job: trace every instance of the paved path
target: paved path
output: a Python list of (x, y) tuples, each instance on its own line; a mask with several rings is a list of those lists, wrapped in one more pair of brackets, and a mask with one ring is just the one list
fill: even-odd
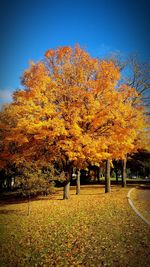
[[(142, 189), (137, 189), (133, 188), (128, 192), (127, 199), (128, 197), (128, 201), (131, 207), (138, 216), (146, 223), (150, 226), (150, 220), (146, 219), (143, 215), (144, 212), (135, 207), (137, 203), (137, 201), (143, 203), (141, 202), (145, 202), (149, 204), (147, 205), (146, 205), (146, 209), (150, 214), (150, 190)], [(132, 191), (133, 191), (136, 190), (136, 198), (132, 199), (131, 194), (132, 196)], [(145, 207), (142, 205), (143, 206), (142, 209), (144, 209)], [(147, 208), (148, 206), (149, 208), (148, 210)]]
[(137, 189), (136, 191), (136, 195), (137, 199), (141, 200), (150, 201), (150, 189)]

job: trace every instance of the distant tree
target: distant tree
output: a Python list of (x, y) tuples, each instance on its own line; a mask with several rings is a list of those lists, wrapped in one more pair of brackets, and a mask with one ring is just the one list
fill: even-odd
[(138, 56), (138, 54), (132, 54), (129, 56), (125, 58), (124, 56), (119, 53), (113, 53), (109, 55), (108, 56), (108, 60), (112, 60), (119, 69), (121, 73), (120, 85), (121, 84), (126, 84), (131, 87), (136, 89), (138, 93), (138, 97), (140, 97), (143, 102), (145, 106), (150, 106), (150, 62), (148, 61), (141, 61)]
[(127, 166), (130, 170), (132, 175), (134, 175), (139, 176), (144, 178), (147, 177), (147, 178), (150, 177), (150, 151), (144, 150), (138, 150), (137, 152), (132, 154), (129, 156)]

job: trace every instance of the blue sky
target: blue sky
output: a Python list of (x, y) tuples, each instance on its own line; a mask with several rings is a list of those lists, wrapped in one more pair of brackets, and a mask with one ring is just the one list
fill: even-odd
[(137, 52), (142, 60), (150, 60), (150, 33), (149, 29), (150, 21), (150, 5), (147, 0), (135, 1), (107, 0), (103, 1), (99, 0), (69, 0), (0, 0), (0, 90), (1, 103), (10, 101), (12, 91), (20, 87), (20, 77), (25, 69), (27, 68), (30, 60), (38, 61), (42, 58), (45, 51), (49, 48), (54, 48), (58, 46), (69, 45), (73, 46), (77, 42), (93, 56), (104, 56), (111, 52), (119, 51), (126, 56), (133, 52)]

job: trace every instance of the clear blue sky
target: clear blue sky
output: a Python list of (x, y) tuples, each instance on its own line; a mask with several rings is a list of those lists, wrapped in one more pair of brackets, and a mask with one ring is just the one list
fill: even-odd
[(49, 48), (54, 48), (58, 46), (69, 45), (73, 46), (77, 42), (93, 56), (103, 56), (114, 51), (119, 51), (126, 56), (135, 51), (139, 53), (141, 59), (146, 60), (150, 60), (150, 32), (149, 28), (150, 22), (150, 5), (147, 0), (135, 1), (107, 0), (103, 1), (99, 0), (92, 0), (88, 1), (80, 0), (7, 0), (0, 0), (0, 90), (1, 102), (5, 102), (9, 101), (11, 92), (20, 86), (20, 77), (22, 73), (28, 66), (30, 60), (36, 61), (42, 58), (45, 51)]

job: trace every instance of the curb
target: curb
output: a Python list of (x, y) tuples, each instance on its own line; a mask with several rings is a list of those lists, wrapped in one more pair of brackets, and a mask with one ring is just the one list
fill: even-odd
[(131, 188), (133, 189), (130, 189), (127, 195), (128, 200), (129, 204), (136, 214), (146, 223), (150, 226), (150, 221), (149, 221), (146, 219), (144, 217), (135, 207), (132, 201), (131, 200), (130, 196), (131, 192), (136, 188)]

